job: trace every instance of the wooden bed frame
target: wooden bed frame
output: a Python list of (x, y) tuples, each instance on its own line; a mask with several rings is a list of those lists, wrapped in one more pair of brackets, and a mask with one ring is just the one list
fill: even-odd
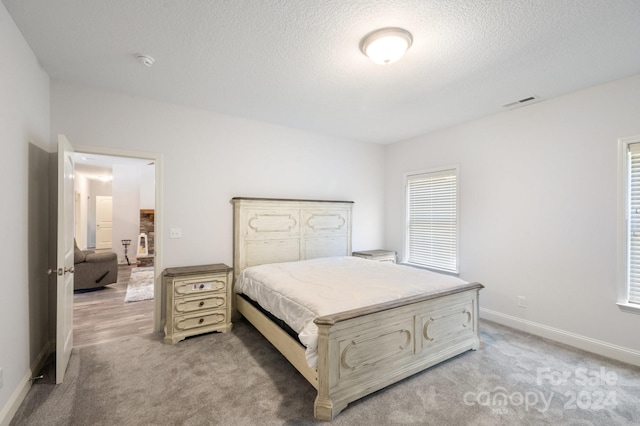
[[(300, 372), (318, 391), (314, 406), (314, 416), (319, 419), (330, 421), (351, 402), (461, 353), (480, 348), (478, 325), (478, 294), (483, 285), (471, 283), (448, 290), (394, 301), (317, 318), (315, 322), (318, 328), (318, 363), (316, 369), (309, 368), (303, 346), (242, 297), (236, 295), (234, 308), (256, 327)], [(234, 281), (244, 268), (261, 264), (301, 260), (322, 257), (351, 255), (351, 222), (353, 202), (234, 198)]]

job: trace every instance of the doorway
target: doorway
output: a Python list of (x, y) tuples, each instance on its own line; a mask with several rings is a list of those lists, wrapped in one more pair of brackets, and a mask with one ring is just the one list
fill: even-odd
[[(80, 193), (80, 206), (76, 206), (79, 212), (79, 227), (82, 231), (75, 236), (81, 249), (89, 248), (98, 249), (106, 246), (117, 254), (118, 262), (125, 281), (129, 279), (132, 269), (136, 267), (135, 250), (126, 252), (125, 240), (136, 241), (140, 230), (137, 220), (141, 211), (153, 211), (155, 230), (153, 260), (149, 266), (148, 258), (146, 268), (153, 270), (153, 300), (146, 303), (151, 305), (150, 331), (161, 331), (161, 285), (160, 278), (161, 264), (161, 231), (160, 220), (162, 216), (161, 209), (161, 157), (156, 154), (134, 153), (117, 150), (104, 150), (88, 147), (76, 147), (76, 175), (82, 174), (86, 175), (75, 184)], [(138, 216), (134, 219), (130, 217), (118, 225), (119, 210), (124, 204), (128, 210), (136, 203), (135, 211)], [(91, 190), (92, 185), (103, 189), (114, 185), (125, 190), (105, 191)], [(132, 311), (140, 310), (143, 302), (127, 303)], [(105, 217), (101, 212), (108, 212), (112, 212), (111, 227)], [(104, 228), (111, 229), (111, 238), (100, 234)], [(148, 176), (143, 185), (138, 178), (143, 175)], [(85, 177), (89, 174), (93, 174), (91, 180)], [(94, 301), (86, 304), (99, 304)], [(147, 194), (142, 197), (141, 192)], [(130, 258), (131, 264), (126, 261)]]

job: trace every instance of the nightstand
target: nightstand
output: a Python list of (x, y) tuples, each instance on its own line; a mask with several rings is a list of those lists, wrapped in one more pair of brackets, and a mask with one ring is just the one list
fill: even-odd
[(353, 256), (381, 262), (387, 262), (396, 263), (396, 252), (394, 251), (378, 249), (378, 250), (359, 251), (351, 253)]
[(216, 331), (226, 332), (231, 330), (231, 292), (232, 268), (223, 264), (206, 265), (169, 268), (165, 269), (163, 276), (166, 292), (166, 319), (164, 343), (175, 344), (189, 336)]

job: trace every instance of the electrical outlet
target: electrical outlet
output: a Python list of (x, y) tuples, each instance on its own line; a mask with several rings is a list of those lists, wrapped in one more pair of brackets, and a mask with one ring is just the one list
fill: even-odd
[(171, 228), (170, 231), (170, 238), (173, 239), (177, 239), (182, 238), (182, 233), (181, 228)]
[(3, 370), (4, 369), (0, 368), (0, 390), (3, 386)]
[(522, 308), (526, 308), (526, 300), (524, 296), (518, 296), (518, 306)]

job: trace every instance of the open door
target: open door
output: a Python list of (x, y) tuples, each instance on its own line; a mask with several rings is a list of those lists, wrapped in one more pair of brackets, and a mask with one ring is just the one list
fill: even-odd
[(57, 225), (57, 310), (56, 333), (56, 383), (62, 383), (67, 366), (70, 358), (73, 345), (73, 313), (74, 261), (74, 175), (73, 148), (64, 135), (59, 135), (58, 142), (58, 212)]

